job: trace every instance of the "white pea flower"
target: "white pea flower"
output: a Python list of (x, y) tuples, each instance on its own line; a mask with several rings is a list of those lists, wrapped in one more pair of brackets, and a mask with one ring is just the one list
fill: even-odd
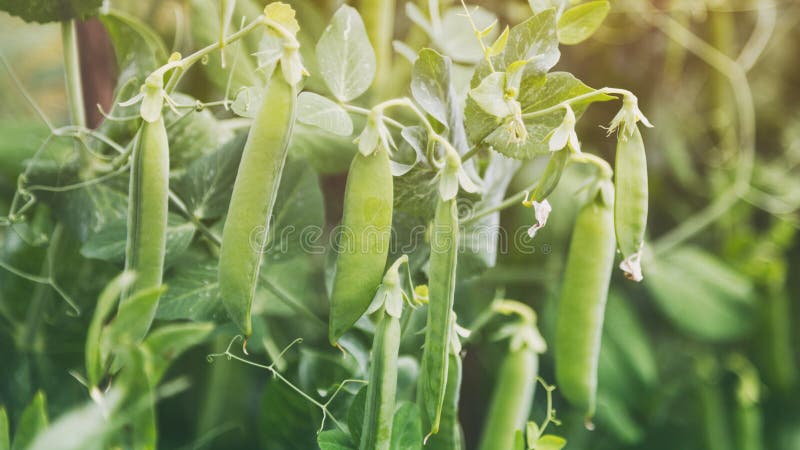
[(389, 151), (397, 147), (390, 132), (384, 123), (382, 110), (374, 109), (369, 114), (367, 118), (367, 122), (362, 132), (354, 141), (358, 146), (359, 150), (363, 155), (368, 156), (374, 152), (379, 146)]
[(520, 144), (524, 143), (528, 137), (528, 133), (522, 116), (521, 105), (516, 99), (511, 99), (506, 101), (512, 113), (511, 118), (507, 125), (513, 143)]
[(608, 128), (608, 136), (620, 128), (620, 136), (625, 139), (632, 135), (637, 123), (640, 122), (647, 127), (652, 128), (653, 126), (638, 107), (638, 100), (634, 95), (630, 94), (623, 97), (623, 106), (617, 114), (612, 120)]
[(576, 120), (575, 114), (569, 105), (565, 105), (564, 107), (566, 111), (562, 122), (551, 134), (549, 142), (549, 147), (550, 151), (557, 151), (563, 149), (568, 145), (577, 152), (581, 152), (579, 139), (575, 130)]
[(641, 259), (641, 250), (631, 255), (626, 258), (620, 263), (619, 267), (624, 273), (626, 278), (633, 281), (640, 282), (643, 278), (640, 261)]
[(154, 72), (147, 77), (138, 94), (127, 101), (119, 103), (120, 106), (126, 107), (141, 102), (140, 109), (140, 114), (143, 120), (151, 123), (156, 121), (161, 116), (161, 112), (164, 102), (177, 114), (176, 105), (174, 101), (169, 97), (163, 88), (163, 78), (160, 72)]
[(552, 210), (552, 207), (546, 199), (541, 202), (533, 200), (528, 200), (527, 195), (526, 196), (526, 200), (522, 202), (526, 206), (531, 207), (534, 211), (535, 222), (528, 230), (528, 235), (532, 238), (534, 238), (538, 230), (544, 227)]
[(439, 181), (439, 192), (442, 199), (446, 201), (455, 198), (458, 192), (459, 186), (467, 192), (472, 193), (480, 191), (481, 187), (468, 175), (462, 166), (460, 156), (452, 149), (448, 149), (446, 154), (445, 161), (439, 172), (434, 179)]

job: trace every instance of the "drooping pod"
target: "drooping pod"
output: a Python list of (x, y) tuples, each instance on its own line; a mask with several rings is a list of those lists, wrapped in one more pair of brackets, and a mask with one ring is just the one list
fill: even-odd
[(367, 310), (381, 282), (388, 254), (391, 229), (393, 202), (393, 178), (387, 149), (379, 144), (368, 156), (359, 151), (353, 159), (346, 184), (340, 239), (332, 289), (329, 340), (333, 345)]
[(459, 232), (458, 216), (455, 198), (448, 200), (439, 200), (436, 210), (430, 238), (431, 248), (429, 267), (429, 298), (426, 330), (421, 373), (419, 380), (418, 394), (424, 419), (423, 423), (429, 426), (429, 435), (438, 433), (447, 384), (449, 360), (449, 338), (452, 325), (452, 313), (454, 298)]
[(269, 232), (270, 221), (286, 157), (294, 120), (297, 93), (295, 87), (286, 81), (280, 74), (275, 73), (265, 90), (262, 104), (253, 122), (246, 142), (234, 185), (233, 192), (223, 231), (219, 262), (218, 277), (222, 301), (232, 320), (247, 337), (252, 333), (251, 309), (261, 266), (264, 245)]
[(546, 351), (546, 346), (535, 325), (535, 315), (529, 307), (514, 301), (503, 300), (497, 303), (501, 306), (500, 311), (505, 314), (522, 312), (523, 320), (518, 324), (507, 328), (509, 339), (509, 349), (501, 364), (481, 438), (480, 450), (510, 449), (515, 448), (515, 439), (518, 430), (525, 430), (533, 400), (538, 374), (538, 354)]
[(368, 312), (376, 312), (380, 317), (376, 326), (371, 355), (363, 425), (359, 446), (359, 450), (386, 450), (390, 448), (396, 396), (398, 367), (398, 360), (401, 332), (400, 318), (402, 314), (403, 296), (400, 285), (399, 266), (407, 261), (407, 257), (401, 256), (388, 270)]
[[(132, 157), (129, 190), (128, 223), (126, 247), (125, 270), (135, 273), (135, 280), (123, 296), (119, 307), (118, 316), (123, 316), (130, 305), (131, 293), (161, 286), (164, 267), (168, 210), (169, 178), (169, 147), (165, 124), (160, 114), (154, 122), (143, 121)], [(145, 313), (145, 317), (137, 322), (139, 330), (131, 330), (130, 335), (136, 340), (142, 339), (146, 334), (155, 315), (158, 304), (157, 298)]]
[(648, 210), (648, 188), (647, 165), (644, 145), (641, 134), (637, 126), (633, 126), (630, 135), (620, 131), (618, 137), (615, 164), (615, 190), (614, 213), (615, 229), (618, 245), (623, 257), (620, 267), (625, 273), (627, 278), (634, 281), (641, 281), (643, 277), (641, 272), (640, 261), (646, 226)]
[(596, 411), (597, 371), (603, 321), (608, 290), (615, 254), (615, 239), (612, 207), (613, 197), (613, 187), (609, 180), (603, 180), (587, 202), (578, 213), (571, 241), (559, 304), (556, 326), (556, 338), (555, 359), (557, 384), (564, 396), (575, 406), (583, 410), (588, 420)]
[(453, 326), (450, 333), (450, 341), (448, 369), (445, 393), (441, 416), (439, 432), (430, 437), (425, 448), (432, 450), (461, 450), (465, 447), (463, 433), (458, 417), (460, 393), (462, 377), (461, 342), (458, 334), (466, 331), (456, 325), (455, 312), (451, 319)]

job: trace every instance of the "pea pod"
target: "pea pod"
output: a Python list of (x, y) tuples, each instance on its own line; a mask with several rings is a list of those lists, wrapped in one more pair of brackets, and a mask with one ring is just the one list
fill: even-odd
[(464, 446), (461, 427), (458, 418), (458, 407), (462, 378), (462, 361), (460, 356), (455, 352), (451, 351), (449, 354), (449, 359), (446, 389), (439, 432), (431, 437), (426, 446), (426, 450), (462, 450)]
[(569, 158), (570, 152), (566, 148), (559, 151), (553, 152), (543, 173), (536, 187), (532, 193), (530, 200), (533, 201), (541, 202), (547, 199), (557, 186), (563, 173), (564, 169)]
[(525, 430), (532, 404), (538, 371), (538, 354), (546, 351), (546, 345), (536, 326), (536, 314), (527, 305), (511, 300), (494, 300), (493, 309), (502, 314), (519, 316), (521, 320), (515, 323), (507, 325), (500, 331), (500, 335), (509, 337), (509, 350), (503, 359), (495, 386), (481, 439), (480, 450), (508, 449), (517, 448), (514, 441), (521, 430)]
[(641, 133), (635, 125), (629, 137), (626, 133), (619, 133), (617, 147), (615, 165), (615, 186), (614, 225), (619, 248), (624, 258), (620, 266), (628, 279), (639, 282), (643, 279), (640, 266), (641, 250), (643, 245), (648, 211), (648, 185), (646, 155)]
[[(169, 148), (166, 130), (163, 118), (159, 116), (154, 122), (143, 122), (132, 157), (129, 191), (128, 224), (126, 248), (125, 270), (134, 272), (137, 277), (127, 292), (132, 293), (161, 286), (165, 259), (168, 206), (169, 176)], [(145, 313), (146, 319), (142, 320), (140, 329), (131, 331), (131, 336), (138, 341), (145, 336), (154, 317), (158, 304), (157, 299)], [(130, 305), (131, 296), (126, 294), (120, 303), (118, 315), (122, 316)]]
[(346, 186), (339, 252), (336, 263), (331, 299), (331, 310), (329, 336), (330, 341), (333, 345), (367, 310), (382, 279), (388, 253), (391, 229), (393, 196), (393, 183), (388, 154), (385, 148), (379, 146), (368, 155), (358, 152), (352, 162)]
[(583, 410), (588, 420), (595, 413), (596, 400), (598, 360), (605, 307), (615, 252), (615, 242), (612, 204), (613, 188), (609, 181), (602, 181), (600, 187), (578, 213), (572, 237), (558, 309), (556, 328), (556, 340), (555, 359), (557, 384), (565, 397), (575, 406)]
[(429, 435), (438, 433), (446, 390), (446, 382), (448, 375), (448, 362), (450, 332), (452, 327), (452, 312), (454, 297), (459, 233), (456, 199), (439, 200), (435, 214), (431, 236), (431, 253), (429, 265), (429, 299), (425, 341), (422, 362), (422, 371), (419, 381), (418, 395), (420, 395), (422, 414), (430, 428)]
[(247, 337), (252, 333), (251, 308), (262, 261), (264, 239), (268, 234), (272, 212), (285, 161), (295, 115), (296, 89), (277, 73), (271, 79), (265, 91), (262, 104), (253, 122), (243, 151), (223, 232), (218, 271), (219, 284), (222, 301), (232, 320)]
[(398, 360), (401, 330), (400, 318), (402, 314), (403, 295), (400, 287), (399, 266), (407, 261), (407, 257), (403, 256), (389, 268), (373, 303), (374, 307), (378, 309), (380, 319), (377, 325), (370, 359), (371, 363), (367, 388), (364, 417), (359, 450), (389, 450), (391, 442), (398, 372)]

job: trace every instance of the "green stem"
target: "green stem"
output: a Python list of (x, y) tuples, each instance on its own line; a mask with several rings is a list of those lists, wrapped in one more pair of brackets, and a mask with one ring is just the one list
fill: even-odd
[(373, 86), (373, 95), (377, 100), (388, 92), (387, 87), (392, 79), (392, 42), (394, 35), (394, 24), (395, 0), (361, 0), (360, 8), (368, 35), (375, 51), (377, 66), (376, 76)]
[(72, 124), (85, 128), (86, 124), (83, 96), (78, 49), (78, 45), (74, 20), (61, 22), (61, 29), (63, 48), (64, 64), (66, 79), (66, 84), (67, 98), (70, 110), (70, 116)]
[(574, 103), (590, 99), (593, 97), (604, 94), (611, 95), (634, 96), (631, 92), (623, 89), (604, 87), (563, 101), (555, 105), (539, 110), (525, 112), (521, 115), (525, 119), (533, 118), (543, 116), (557, 111), (565, 107)]

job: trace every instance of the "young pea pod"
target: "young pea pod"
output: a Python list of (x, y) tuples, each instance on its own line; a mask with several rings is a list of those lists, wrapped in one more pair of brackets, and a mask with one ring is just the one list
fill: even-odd
[(370, 310), (376, 309), (380, 316), (376, 329), (370, 360), (371, 364), (368, 381), (363, 425), (359, 448), (361, 450), (390, 450), (397, 384), (398, 360), (401, 330), (400, 319), (402, 314), (403, 296), (400, 285), (399, 266), (408, 260), (404, 255), (397, 260), (387, 272)]
[(246, 142), (236, 178), (227, 217), (224, 226), (220, 253), (218, 275), (222, 301), (232, 320), (247, 337), (252, 333), (251, 309), (261, 265), (264, 245), (268, 234), (272, 212), (286, 157), (294, 120), (297, 93), (294, 86), (290, 84), (277, 72), (271, 79), (265, 91), (262, 105), (253, 122)]
[(332, 289), (329, 340), (333, 344), (362, 316), (369, 306), (382, 279), (388, 253), (391, 228), (393, 201), (393, 183), (388, 152), (382, 145), (368, 155), (358, 152), (353, 160), (346, 185), (341, 235)]
[(557, 186), (563, 173), (565, 167), (570, 155), (570, 151), (566, 148), (561, 150), (553, 152), (543, 173), (536, 187), (531, 195), (530, 201), (542, 202), (545, 201)]
[(619, 248), (624, 258), (620, 265), (627, 278), (634, 281), (642, 281), (640, 262), (648, 211), (648, 185), (646, 155), (642, 137), (638, 127), (634, 126), (630, 135), (622, 132), (618, 133), (618, 139), (615, 164), (615, 192), (614, 219), (616, 235)]
[(502, 300), (499, 311), (504, 314), (519, 313), (523, 320), (518, 323), (508, 325), (501, 331), (509, 337), (509, 350), (501, 365), (487, 416), (479, 450), (508, 449), (516, 448), (514, 444), (518, 431), (525, 429), (533, 399), (538, 373), (538, 354), (546, 351), (546, 346), (535, 325), (535, 313), (527, 306), (514, 301)]
[(612, 208), (613, 188), (609, 180), (605, 180), (578, 213), (571, 241), (557, 315), (555, 360), (557, 384), (565, 397), (575, 406), (583, 410), (588, 420), (595, 412), (596, 401), (598, 361), (605, 307), (615, 253), (615, 240)]
[(418, 394), (425, 423), (429, 426), (429, 436), (438, 433), (445, 396), (449, 362), (448, 358), (454, 296), (459, 233), (456, 200), (439, 200), (435, 214), (431, 236), (431, 253), (429, 265), (429, 299), (426, 330), (421, 373), (419, 380)]
[(462, 450), (464, 446), (463, 434), (458, 417), (458, 408), (462, 378), (461, 346), (454, 312), (451, 320), (453, 325), (450, 336), (450, 346), (446, 389), (440, 424), (439, 432), (431, 436), (425, 447), (428, 450)]
[[(160, 115), (156, 121), (143, 123), (132, 157), (129, 191), (128, 224), (126, 248), (125, 270), (135, 273), (135, 280), (123, 296), (119, 307), (118, 316), (123, 316), (130, 305), (131, 294), (139, 291), (151, 289), (161, 285), (165, 259), (168, 207), (169, 175), (169, 150), (167, 134), (163, 119)], [(139, 329), (131, 330), (131, 336), (136, 340), (141, 340), (146, 334), (154, 317), (158, 304), (157, 299), (145, 313), (143, 320), (139, 321)]]

